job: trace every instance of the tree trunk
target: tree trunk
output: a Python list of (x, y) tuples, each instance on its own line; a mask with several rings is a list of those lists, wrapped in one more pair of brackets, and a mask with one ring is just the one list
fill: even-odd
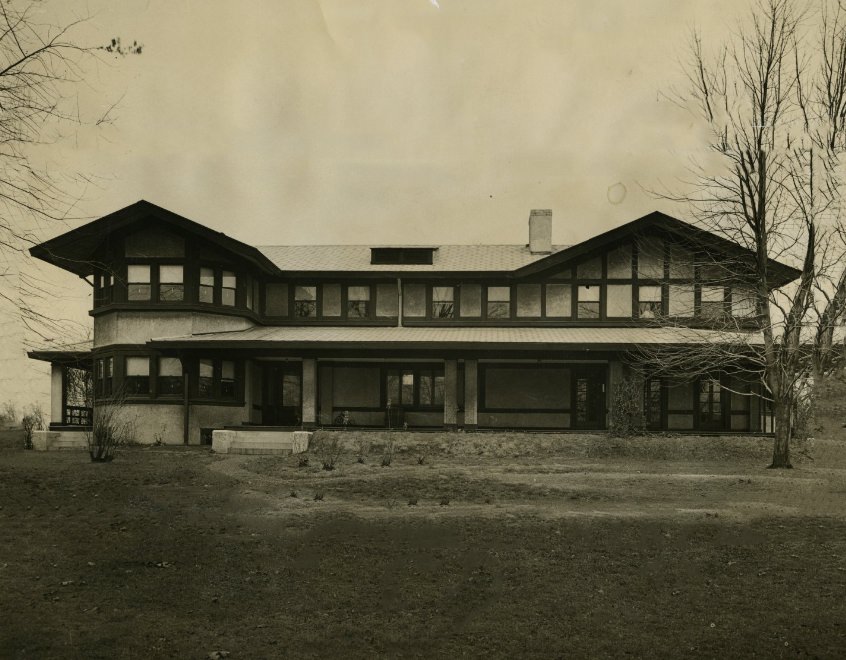
[(775, 413), (775, 435), (773, 447), (773, 455), (772, 462), (769, 468), (792, 468), (790, 457), (791, 417), (791, 407), (790, 403), (782, 401), (774, 401)]

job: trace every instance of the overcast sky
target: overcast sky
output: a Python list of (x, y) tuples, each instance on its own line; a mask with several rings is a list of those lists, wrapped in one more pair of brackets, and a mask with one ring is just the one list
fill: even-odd
[[(674, 186), (690, 158), (700, 155), (704, 144), (691, 117), (660, 95), (681, 81), (680, 66), (690, 28), (695, 24), (712, 40), (722, 38), (743, 9), (728, 2), (656, 0), (436, 0), (92, 0), (78, 3), (65, 0), (56, 11), (94, 15), (78, 34), (89, 43), (102, 43), (115, 36), (144, 43), (143, 55), (109, 61), (92, 72), (80, 93), (82, 109), (95, 114), (119, 102), (110, 115), (115, 124), (70, 132), (49, 150), (50, 167), (57, 172), (82, 172), (97, 183), (85, 189), (78, 215), (97, 217), (144, 198), (251, 244), (366, 243), (525, 243), (530, 208), (552, 208), (554, 242), (574, 243), (658, 208), (681, 214), (643, 192), (666, 183)], [(62, 314), (85, 321), (88, 299), (75, 276), (48, 267), (63, 292)], [(9, 373), (11, 354), (6, 350), (0, 369)], [(68, 228), (44, 227), (44, 239)]]

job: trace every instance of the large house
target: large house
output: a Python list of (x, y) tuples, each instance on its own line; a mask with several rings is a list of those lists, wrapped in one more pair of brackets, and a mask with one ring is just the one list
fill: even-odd
[[(420, 428), (600, 430), (608, 427), (614, 389), (638, 349), (717, 341), (728, 320), (740, 331), (754, 333), (757, 320), (748, 279), (736, 274), (727, 277), (723, 264), (753, 258), (738, 245), (657, 211), (576, 245), (553, 245), (551, 211), (532, 210), (525, 245), (250, 246), (146, 201), (141, 201), (34, 247), (31, 254), (87, 280), (93, 288), (93, 346), (34, 351), (30, 356), (53, 363), (53, 427), (58, 428), (90, 425), (90, 410), (69, 404), (67, 370), (72, 367), (94, 370), (95, 407), (117, 396), (136, 419), (137, 441), (207, 442), (211, 430), (250, 425), (273, 427), (363, 426)], [(709, 375), (652, 378), (645, 381), (644, 407), (650, 429), (682, 432), (759, 432), (768, 430), (768, 414), (756, 382), (715, 363)], [(773, 261), (769, 267), (780, 287), (799, 276), (797, 270)]]

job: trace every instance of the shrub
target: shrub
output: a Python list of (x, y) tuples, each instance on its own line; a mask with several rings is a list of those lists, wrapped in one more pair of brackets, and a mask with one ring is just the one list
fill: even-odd
[(626, 376), (620, 382), (616, 384), (612, 393), (612, 411), (609, 429), (612, 436), (621, 437), (631, 437), (644, 434), (646, 430), (644, 415), (643, 382), (637, 378)]
[(358, 439), (356, 444), (357, 450), (357, 462), (363, 464), (370, 450), (371, 444), (369, 440), (363, 437)]
[(340, 456), (342, 449), (339, 438), (333, 434), (329, 438), (321, 437), (318, 441), (315, 447), (315, 451), (321, 460), (322, 468), (327, 471), (334, 470), (337, 461)]
[(91, 460), (97, 462), (107, 462), (113, 459), (117, 447), (131, 443), (135, 440), (134, 431), (134, 424), (124, 416), (126, 411), (122, 396), (116, 395), (111, 402), (100, 406), (94, 416), (91, 430), (86, 432), (86, 439)]
[(383, 454), (381, 460), (381, 467), (387, 467), (391, 465), (395, 447), (393, 437), (384, 445)]
[(10, 400), (2, 404), (0, 408), (0, 422), (10, 426), (16, 425), (18, 421), (18, 413), (15, 403)]

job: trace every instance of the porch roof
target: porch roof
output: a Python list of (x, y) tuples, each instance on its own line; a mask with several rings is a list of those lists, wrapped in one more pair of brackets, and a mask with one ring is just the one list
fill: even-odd
[(748, 345), (761, 342), (761, 334), (756, 332), (735, 332), (673, 327), (417, 327), (257, 326), (246, 330), (195, 334), (151, 339), (149, 345), (158, 348), (286, 348), (408, 348), (423, 349), (437, 347), (448, 349), (464, 348), (561, 349), (629, 348), (637, 345), (725, 343)]
[(31, 350), (26, 353), (29, 358), (68, 366), (89, 366), (84, 364), (92, 359), (92, 352), (93, 342), (89, 340), (70, 344), (47, 346), (43, 348)]

